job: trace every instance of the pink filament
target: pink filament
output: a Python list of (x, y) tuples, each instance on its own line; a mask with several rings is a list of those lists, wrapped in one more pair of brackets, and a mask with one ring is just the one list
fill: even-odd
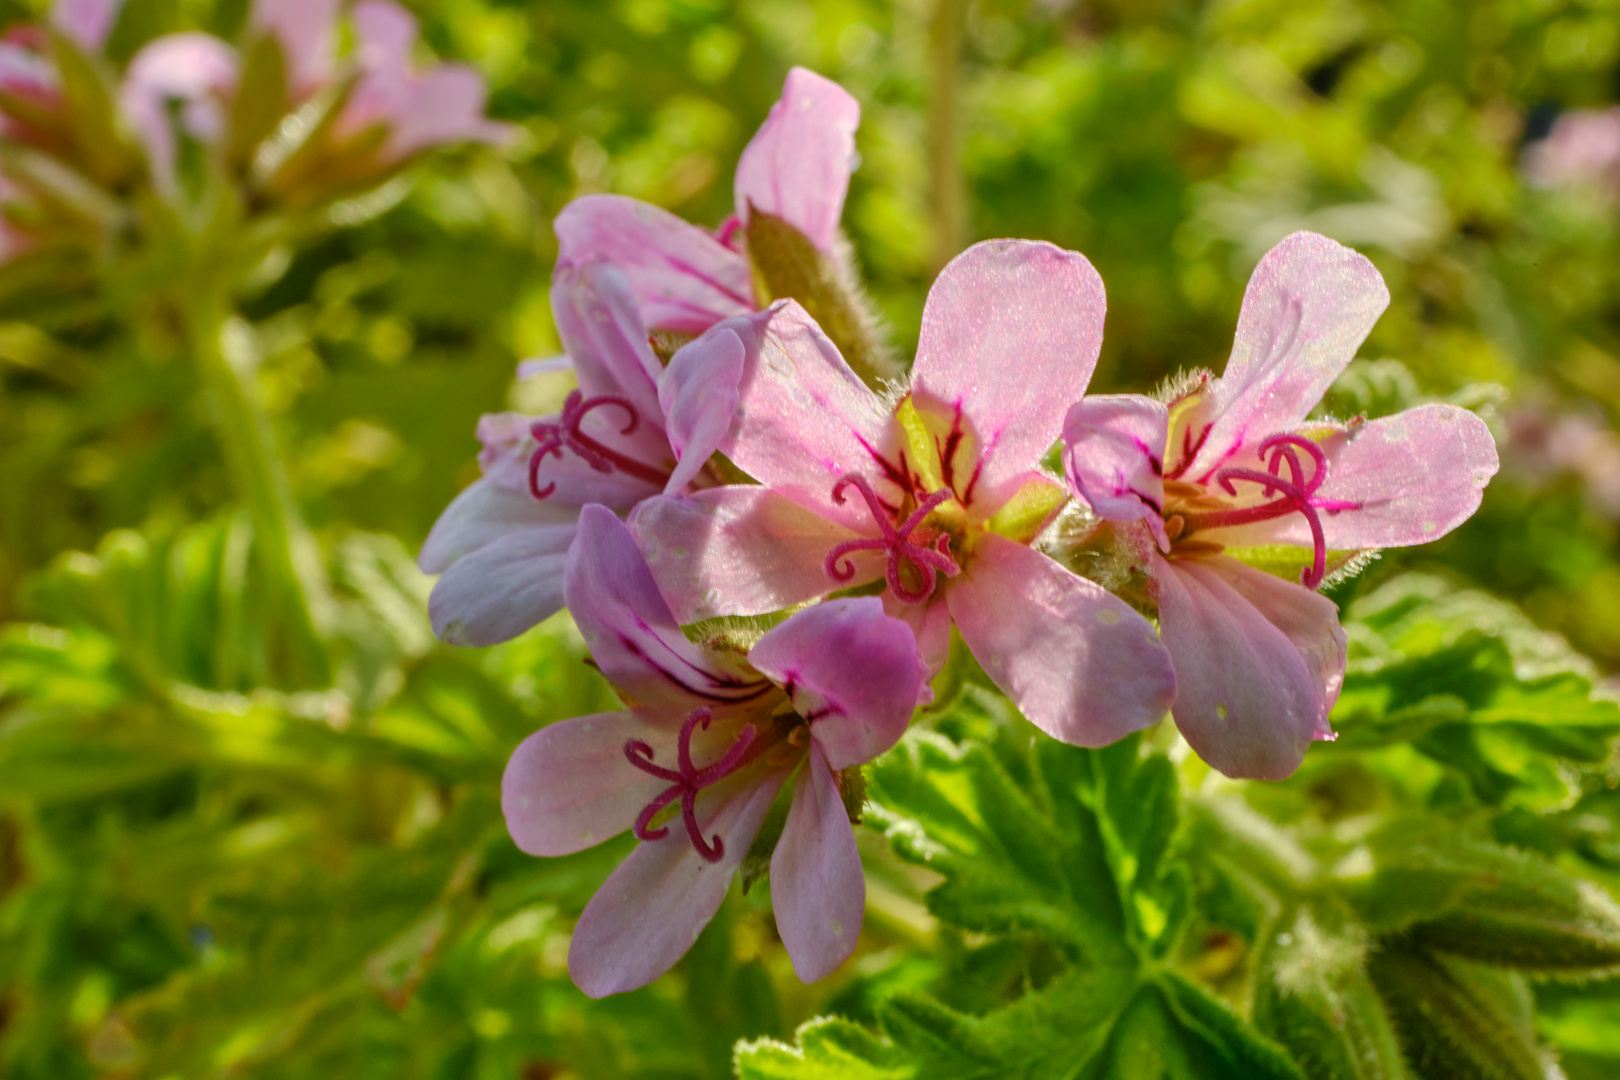
[(678, 737), (676, 771), (653, 764), (654, 752), (649, 744), (641, 740), (628, 740), (623, 747), (626, 758), (641, 771), (671, 782), (670, 786), (641, 811), (633, 827), (634, 836), (643, 841), (659, 840), (668, 834), (668, 827), (650, 828), (652, 819), (673, 801), (680, 798), (682, 817), (687, 835), (700, 857), (711, 863), (719, 862), (724, 856), (724, 842), (718, 833), (713, 836), (711, 845), (706, 843), (696, 819), (695, 802), (700, 790), (717, 782), (735, 770), (755, 738), (756, 730), (752, 724), (743, 727), (734, 743), (720, 760), (701, 769), (696, 768), (691, 757), (691, 739), (696, 727), (707, 729), (712, 717), (711, 709), (697, 708), (687, 715)]
[[(881, 538), (863, 538), (840, 543), (828, 552), (824, 565), (825, 572), (836, 581), (847, 582), (853, 578), (856, 569), (848, 556), (857, 551), (878, 550), (887, 551), (886, 577), (889, 586), (898, 598), (907, 603), (921, 603), (933, 593), (939, 572), (954, 578), (961, 569), (948, 553), (948, 536), (940, 535), (933, 547), (916, 544), (909, 539), (911, 533), (933, 509), (950, 498), (951, 492), (945, 488), (921, 500), (912, 514), (897, 528), (892, 524), (888, 511), (880, 502), (867, 480), (858, 474), (846, 474), (833, 486), (832, 497), (836, 503), (844, 503), (844, 489), (852, 485), (860, 491), (875, 521), (884, 534)], [(923, 583), (917, 591), (904, 588), (899, 572), (902, 560), (911, 563), (923, 577)]]
[(530, 490), (537, 499), (546, 499), (556, 490), (555, 482), (539, 487), (539, 469), (546, 456), (561, 458), (565, 447), (596, 471), (603, 473), (622, 472), (660, 487), (667, 483), (669, 474), (613, 450), (585, 433), (581, 426), (586, 416), (594, 410), (608, 405), (620, 407), (627, 416), (627, 422), (620, 432), (623, 436), (633, 434), (639, 426), (639, 413), (626, 398), (612, 395), (600, 395), (587, 399), (577, 390), (570, 393), (556, 422), (541, 421), (532, 425), (531, 432), (538, 444), (531, 457), (529, 471)]
[[(1220, 469), (1213, 478), (1229, 495), (1236, 495), (1235, 482), (1244, 481), (1262, 485), (1264, 497), (1280, 496), (1272, 501), (1251, 507), (1204, 513), (1183, 513), (1188, 532), (1254, 523), (1298, 512), (1305, 518), (1311, 531), (1313, 543), (1313, 562), (1301, 575), (1302, 585), (1313, 590), (1319, 587), (1325, 575), (1326, 541), (1318, 510), (1334, 515), (1343, 510), (1360, 508), (1360, 502), (1318, 499), (1313, 496), (1326, 479), (1328, 468), (1326, 453), (1313, 441), (1294, 434), (1273, 435), (1260, 445), (1258, 452), (1263, 461), (1270, 454), (1267, 473), (1238, 467)], [(1313, 468), (1310, 477), (1305, 477), (1299, 449), (1312, 458)], [(1280, 472), (1285, 461), (1289, 470), (1289, 480), (1281, 479)]]

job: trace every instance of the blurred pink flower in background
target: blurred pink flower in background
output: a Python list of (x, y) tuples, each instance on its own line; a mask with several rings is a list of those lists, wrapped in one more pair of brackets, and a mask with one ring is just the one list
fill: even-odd
[(1562, 409), (1543, 400), (1520, 401), (1503, 412), (1508, 444), (1503, 460), (1519, 479), (1542, 487), (1569, 475), (1578, 479), (1593, 510), (1611, 519), (1620, 519), (1620, 439), (1596, 402), (1584, 402)]
[(1548, 188), (1584, 187), (1598, 190), (1610, 199), (1620, 199), (1620, 105), (1602, 110), (1582, 110), (1566, 112), (1559, 117), (1548, 135), (1527, 149), (1525, 164), (1527, 173), (1533, 184)]

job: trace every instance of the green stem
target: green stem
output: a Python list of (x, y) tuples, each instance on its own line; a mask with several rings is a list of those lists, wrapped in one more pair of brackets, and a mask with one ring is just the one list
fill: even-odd
[(929, 154), (932, 180), (931, 205), (934, 230), (933, 264), (936, 272), (962, 250), (964, 237), (965, 197), (960, 163), (958, 109), (958, 74), (965, 17), (965, 0), (936, 0), (930, 31), (931, 74), (929, 121)]
[(196, 361), (226, 466), (238, 498), (252, 513), (258, 569), (267, 575), (266, 590), (281, 632), (278, 655), (293, 686), (325, 685), (331, 681), (330, 667), (321, 631), (330, 621), (331, 597), (318, 547), (301, 518), (269, 422), (255, 391), (251, 365), (234, 361), (225, 340), (232, 308), (222, 291), (204, 286), (183, 297), (179, 305), (189, 346)]

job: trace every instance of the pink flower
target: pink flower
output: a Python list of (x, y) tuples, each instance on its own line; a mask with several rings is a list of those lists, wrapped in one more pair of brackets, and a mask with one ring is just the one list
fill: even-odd
[(557, 269), (552, 294), (555, 321), (579, 381), (560, 415), (535, 418), (510, 413), (484, 416), (478, 428), (483, 476), (453, 501), (435, 525), (421, 552), (422, 570), (443, 575), (433, 590), (429, 608), (435, 632), (444, 640), (463, 645), (488, 645), (517, 636), (562, 607), (562, 570), (581, 507), (596, 502), (623, 513), (650, 496), (710, 481), (701, 473), (736, 404), (736, 380), (690, 397), (666, 418), (656, 384), (662, 368), (649, 345), (628, 281), (618, 267), (596, 263)]
[(609, 195), (586, 196), (571, 203), (555, 220), (560, 264), (606, 258), (626, 268), (641, 304), (643, 318), (651, 329), (698, 333), (725, 318), (754, 311), (757, 306), (749, 260), (733, 241), (754, 209), (786, 220), (825, 252), (832, 252), (838, 240), (838, 224), (855, 159), (854, 134), (859, 122), (859, 104), (837, 84), (803, 68), (793, 68), (786, 80), (783, 95), (742, 155), (735, 176), (736, 214), (715, 233), (688, 223), (660, 208), (631, 198)]
[[(1473, 514), (1499, 461), (1484, 422), (1462, 408), (1430, 404), (1374, 421), (1309, 421), (1307, 415), (1350, 360), (1389, 300), (1383, 280), (1366, 258), (1320, 235), (1296, 232), (1267, 253), (1250, 280), (1226, 372), (1168, 405), (1135, 395), (1091, 397), (1070, 408), (1064, 430), (1066, 471), (1073, 490), (1117, 533), (1158, 607), (1161, 635), (1174, 660), (1178, 692), (1172, 716), (1202, 758), (1228, 776), (1277, 779), (1295, 771), (1312, 739), (1333, 738), (1327, 716), (1338, 694), (1346, 660), (1346, 639), (1333, 604), (1318, 594), (1330, 554), (1425, 543), (1450, 531)], [(1245, 564), (1244, 558), (1277, 562), (1277, 548), (1299, 552), (1297, 584)]]
[(52, 25), (88, 52), (99, 52), (111, 31), (125, 0), (56, 0), (50, 15)]
[(1529, 177), (1537, 186), (1549, 188), (1593, 187), (1611, 199), (1620, 197), (1620, 106), (1602, 110), (1581, 110), (1566, 113), (1559, 117), (1548, 136), (1528, 148), (1525, 163)]
[(163, 191), (174, 188), (178, 140), (170, 114), (171, 105), (177, 108), (178, 125), (188, 137), (212, 145), (225, 134), (227, 102), (235, 92), (238, 74), (237, 55), (225, 42), (205, 33), (179, 33), (158, 38), (143, 47), (130, 62), (121, 91), (122, 106), (146, 149), (155, 185)]
[(719, 905), (778, 793), (792, 779), (791, 805), (770, 861), (771, 893), (778, 929), (799, 977), (808, 983), (828, 974), (849, 955), (859, 937), (865, 902), (864, 878), (843, 793), (843, 772), (883, 753), (904, 734), (921, 682), (915, 641), (905, 624), (884, 615), (877, 598), (835, 600), (803, 611), (770, 631), (747, 652), (694, 645), (683, 635), (623, 523), (604, 507), (590, 505), (580, 514), (578, 539), (568, 555), (565, 596), (596, 663), (631, 707), (557, 723), (531, 736), (514, 753), (503, 779), (501, 805), (518, 847), (532, 855), (566, 856), (630, 829), (642, 841), (588, 904), (575, 929), (569, 956), (570, 974), (592, 998), (639, 988), (664, 973), (685, 953)]
[[(54, 113), (61, 108), (60, 77), (49, 55), (49, 36), (41, 26), (26, 24), (9, 29), (0, 44), (0, 94)], [(123, 0), (57, 0), (50, 11), (49, 22), (62, 35), (87, 52), (99, 53), (123, 5)], [(4, 129), (9, 136), (17, 133), (17, 120), (7, 117)]]
[(250, 22), (253, 32), (272, 36), (280, 46), (287, 80), (292, 97), (296, 100), (304, 99), (334, 78), (333, 58), (339, 10), (342, 0), (257, 0), (253, 7)]
[(978, 662), (1032, 722), (1059, 739), (1083, 745), (1103, 745), (1159, 720), (1173, 699), (1174, 679), (1168, 655), (1143, 617), (1094, 583), (1080, 578), (1030, 545), (1068, 500), (1066, 490), (1039, 463), (1058, 437), (1065, 408), (1083, 394), (1098, 355), (1105, 307), (1101, 281), (1085, 258), (1044, 243), (994, 240), (971, 248), (945, 268), (928, 296), (910, 391), (897, 404), (876, 395), (851, 371), (819, 328), (791, 301), (722, 323), (675, 355), (659, 390), (667, 405), (740, 374), (740, 403), (718, 449), (762, 486), (721, 487), (641, 504), (631, 521), (654, 572), (681, 621), (776, 611), (845, 587), (884, 582), (886, 609), (912, 623), (930, 668), (941, 664), (953, 620)]

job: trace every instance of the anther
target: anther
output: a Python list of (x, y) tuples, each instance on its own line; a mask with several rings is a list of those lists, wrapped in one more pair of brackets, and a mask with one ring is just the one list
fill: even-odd
[[(888, 512), (864, 477), (854, 473), (842, 476), (832, 489), (832, 499), (843, 504), (845, 488), (853, 486), (861, 493), (875, 522), (883, 533), (882, 538), (863, 538), (840, 543), (830, 550), (824, 562), (825, 572), (836, 581), (847, 582), (853, 578), (856, 569), (848, 556), (859, 551), (885, 551), (887, 555), (886, 578), (889, 586), (898, 598), (907, 603), (920, 603), (933, 594), (938, 574), (954, 578), (961, 568), (948, 553), (949, 538), (942, 534), (931, 547), (910, 541), (910, 535), (936, 507), (952, 497), (948, 488), (937, 491), (920, 501), (911, 515), (897, 528), (892, 523)], [(917, 590), (907, 589), (900, 578), (901, 561), (910, 563), (924, 579)]]
[(654, 750), (643, 740), (628, 740), (624, 746), (624, 754), (631, 764), (647, 774), (672, 782), (670, 786), (641, 811), (631, 831), (639, 840), (648, 841), (660, 839), (668, 834), (668, 827), (651, 828), (651, 821), (675, 800), (680, 799), (682, 819), (689, 839), (700, 856), (707, 862), (716, 863), (723, 858), (725, 850), (722, 838), (716, 833), (712, 838), (712, 845), (705, 841), (696, 819), (695, 802), (700, 790), (718, 782), (737, 768), (755, 738), (756, 730), (752, 724), (745, 725), (730, 748), (720, 760), (700, 769), (696, 768), (691, 758), (691, 741), (694, 731), (700, 727), (706, 730), (712, 718), (711, 709), (699, 708), (688, 714), (679, 733), (677, 745), (677, 769), (668, 769), (654, 764)]

